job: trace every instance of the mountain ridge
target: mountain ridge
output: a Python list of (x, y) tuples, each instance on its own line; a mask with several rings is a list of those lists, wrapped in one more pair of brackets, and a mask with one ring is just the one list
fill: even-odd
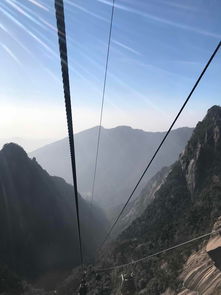
[[(153, 154), (165, 132), (146, 132), (142, 130), (136, 130), (127, 126), (119, 127), (108, 129), (102, 128), (96, 179), (95, 188), (94, 199), (97, 204), (103, 208), (109, 208), (114, 205), (120, 205), (130, 193), (134, 184), (143, 170), (148, 160)], [(96, 127), (83, 131), (75, 136), (75, 144), (77, 167), (79, 192), (86, 198), (91, 198), (91, 194), (93, 179), (97, 143), (98, 127)], [(66, 138), (61, 140), (40, 149), (30, 154), (31, 157), (35, 157), (39, 162), (50, 174), (60, 176), (70, 182), (72, 182), (68, 139)], [(192, 129), (185, 127), (173, 130), (166, 144), (160, 153), (158, 159), (152, 167), (146, 177), (149, 179), (164, 166), (167, 166), (173, 163), (186, 144), (192, 133)], [(163, 156), (167, 153), (167, 157)]]

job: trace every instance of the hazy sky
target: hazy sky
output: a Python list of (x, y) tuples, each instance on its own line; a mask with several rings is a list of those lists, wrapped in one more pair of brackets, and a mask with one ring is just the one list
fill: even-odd
[[(180, 107), (205, 64), (221, 38), (221, 0), (115, 0), (116, 4), (110, 53), (110, 60), (104, 109), (103, 126), (108, 127), (126, 125), (152, 131), (165, 130)], [(0, 0), (0, 138), (21, 137), (39, 139), (47, 138), (56, 139), (66, 136), (66, 125), (55, 22), (54, 5), (52, 0)], [(75, 131), (79, 131), (99, 124), (99, 118), (111, 8), (112, 0), (65, 0), (65, 6), (72, 99)], [(221, 82), (221, 53), (220, 51), (176, 126), (194, 126), (204, 115), (207, 109), (214, 104), (220, 104)]]

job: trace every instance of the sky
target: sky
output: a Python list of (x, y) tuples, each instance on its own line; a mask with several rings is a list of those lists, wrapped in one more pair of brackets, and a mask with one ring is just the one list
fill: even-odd
[[(120, 125), (126, 125), (148, 131), (161, 131), (167, 129), (190, 91), (199, 75), (221, 38), (221, 0), (115, 0), (115, 10), (113, 24), (102, 125), (108, 129)], [(0, 138), (26, 138), (38, 141), (53, 141), (67, 136), (67, 132), (56, 27), (54, 4), (52, 0), (0, 0)], [(109, 36), (112, 0), (64, 0), (68, 48), (68, 53), (74, 126), (76, 132), (98, 125), (100, 112), (108, 40)], [(208, 108), (215, 104), (220, 104), (221, 82), (221, 52), (219, 52), (207, 72), (175, 127), (188, 126), (192, 127), (204, 117)]]

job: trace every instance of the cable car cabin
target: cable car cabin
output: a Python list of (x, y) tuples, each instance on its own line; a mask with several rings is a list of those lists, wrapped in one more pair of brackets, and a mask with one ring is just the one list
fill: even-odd
[(121, 277), (122, 281), (121, 286), (121, 295), (134, 295), (136, 291), (136, 286), (135, 286), (133, 273), (129, 274), (122, 274)]
[(82, 280), (79, 288), (78, 295), (86, 295), (88, 291), (88, 287), (86, 282), (83, 278)]

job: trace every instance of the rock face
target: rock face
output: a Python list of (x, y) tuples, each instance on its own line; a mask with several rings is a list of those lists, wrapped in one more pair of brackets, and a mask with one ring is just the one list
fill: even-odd
[(185, 289), (177, 294), (179, 295), (188, 294), (186, 295), (195, 294), (200, 294), (209, 295), (220, 294), (221, 290), (221, 273), (219, 269), (214, 265), (215, 264), (204, 249), (190, 256), (190, 257), (184, 267), (184, 271), (182, 273), (180, 278), (182, 279)]
[[(210, 108), (204, 120), (198, 123), (190, 140), (176, 163), (172, 166), (168, 175), (154, 195), (154, 199), (147, 207), (141, 216), (132, 222), (130, 226), (122, 232), (117, 241), (113, 242), (100, 257), (99, 264), (103, 266), (123, 264), (152, 254), (211, 231), (216, 220), (221, 214), (221, 109), (218, 105)], [(149, 259), (142, 263), (134, 264), (133, 269), (138, 294), (154, 295), (165, 294), (214, 294), (219, 290), (220, 279), (219, 275), (220, 259), (219, 247), (216, 246), (220, 239), (216, 238), (208, 243), (208, 254), (201, 244), (202, 240), (196, 241), (174, 250)], [(111, 274), (115, 279), (121, 274), (118, 270)], [(111, 294), (116, 294), (117, 284), (114, 284)], [(186, 289), (181, 289), (183, 281)], [(212, 287), (211, 282), (215, 282)]]
[[(0, 264), (5, 265), (18, 274), (27, 278), (36, 278), (46, 272), (67, 269), (71, 268), (79, 264), (79, 247), (76, 223), (76, 214), (73, 188), (62, 179), (57, 177), (52, 177), (38, 165), (35, 159), (29, 159), (26, 153), (21, 147), (14, 144), (7, 144), (0, 152), (0, 259)], [(103, 233), (103, 225), (105, 222), (100, 212), (95, 207), (92, 215), (89, 206), (79, 195), (80, 203), (81, 224), (83, 235), (84, 252), (85, 256), (92, 257), (94, 251), (99, 240)]]
[[(188, 295), (195, 294), (212, 295), (221, 293), (221, 271), (220, 267), (221, 261), (220, 251), (221, 243), (221, 239), (220, 232), (216, 234), (212, 234), (207, 244), (203, 246), (201, 250), (196, 252), (191, 255), (185, 264), (182, 272), (180, 277), (186, 290), (184, 290), (177, 295), (181, 295), (185, 294)], [(221, 230), (221, 217), (215, 224), (213, 230)]]
[[(166, 132), (147, 132), (125, 126), (120, 126), (115, 128), (109, 129), (102, 128), (95, 190), (94, 200), (104, 209), (111, 208), (122, 204), (131, 192), (134, 185), (143, 171), (147, 163), (152, 156)], [(93, 179), (98, 131), (98, 126), (79, 133), (75, 136), (77, 167), (79, 187), (79, 191), (83, 197), (90, 198), (91, 194)], [(43, 147), (29, 154), (35, 157), (44, 169), (45, 169), (52, 175), (63, 177), (67, 182), (72, 183), (68, 139), (64, 139)], [(146, 177), (146, 181), (150, 180), (162, 167), (170, 165), (176, 160), (180, 152), (182, 152), (193, 131), (193, 128), (181, 128), (173, 130), (165, 143), (156, 160), (150, 168)]]
[[(216, 234), (210, 239), (206, 247), (206, 250), (209, 255), (214, 262), (215, 266), (219, 269), (221, 270), (221, 238), (220, 234)], [(214, 227), (214, 231), (221, 231), (221, 216), (215, 224)]]
[[(192, 196), (197, 189), (198, 189), (205, 179), (206, 175), (205, 170), (209, 168), (214, 167), (215, 172), (220, 172), (215, 162), (216, 158), (220, 159), (220, 144), (221, 122), (221, 116), (220, 107), (214, 105), (210, 110), (209, 108), (207, 115), (203, 121), (198, 123), (196, 128), (193, 133), (193, 135), (183, 154), (181, 155), (180, 159), (181, 167), (184, 172), (189, 190)], [(213, 177), (218, 177), (217, 180), (219, 183), (219, 177), (214, 173)], [(213, 161), (213, 167), (210, 161)], [(201, 169), (202, 165), (204, 169)]]

